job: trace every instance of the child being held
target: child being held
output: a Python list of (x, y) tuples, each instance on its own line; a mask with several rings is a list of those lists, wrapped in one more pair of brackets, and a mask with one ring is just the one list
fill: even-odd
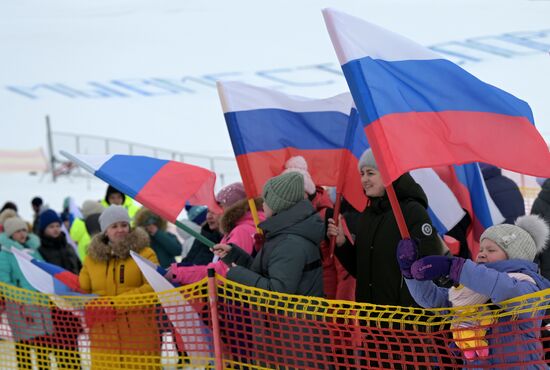
[[(417, 260), (416, 246), (412, 240), (403, 240), (398, 245), (397, 256), (400, 267), (410, 292), (418, 304), (424, 308), (447, 307), (459, 307), (488, 302), (497, 305), (506, 300), (550, 288), (550, 282), (537, 273), (538, 267), (533, 261), (536, 255), (544, 249), (550, 232), (548, 225), (538, 216), (531, 215), (518, 218), (515, 225), (503, 224), (490, 227), (480, 237), (480, 250), (475, 262), (458, 257), (430, 256)], [(539, 340), (541, 322), (546, 310), (533, 308), (533, 310), (517, 314), (499, 317), (497, 325), (485, 327), (493, 321), (489, 311), (485, 316), (482, 312), (475, 320), (463, 321), (454, 320), (453, 337), (469, 364), (474, 363), (495, 365), (500, 364), (514, 365), (524, 368), (546, 368), (541, 344)], [(449, 289), (436, 286), (432, 281), (446, 275), (455, 283), (455, 287)], [(461, 317), (466, 317), (467, 312), (454, 311)], [(485, 337), (485, 330), (490, 330), (492, 335)]]

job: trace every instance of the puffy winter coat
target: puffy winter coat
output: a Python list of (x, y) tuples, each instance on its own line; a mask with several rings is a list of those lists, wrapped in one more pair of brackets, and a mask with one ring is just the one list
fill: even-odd
[(238, 266), (230, 268), (226, 278), (242, 284), (276, 292), (309, 296), (323, 297), (322, 263), (319, 245), (324, 236), (324, 223), (314, 209), (310, 201), (303, 200), (289, 209), (275, 215), (260, 223), (260, 227), (265, 233), (266, 242), (255, 258), (239, 247), (234, 247), (224, 259), (225, 263), (230, 264), (234, 261)]
[[(405, 284), (396, 259), (396, 247), (401, 238), (397, 225), (388, 197), (385, 195), (378, 198), (371, 198), (370, 202), (361, 215), (357, 223), (357, 229), (349, 231), (356, 236), (355, 246), (347, 241), (343, 246), (335, 248), (335, 253), (345, 267), (356, 280), (356, 301), (375, 304), (406, 306), (416, 306)], [(419, 240), (419, 252), (421, 256), (442, 254), (442, 244), (432, 224), (427, 211), (427, 197), (422, 189), (409, 174), (404, 174), (393, 183), (394, 188), (406, 221), (411, 237)]]
[[(525, 320), (536, 317), (543, 318), (545, 310), (527, 310), (516, 314), (501, 317), (498, 322), (492, 326), (485, 336), (489, 343), (489, 359), (478, 363), (482, 365), (501, 365), (506, 364), (506, 369), (546, 369), (542, 347), (539, 340), (541, 320)], [(461, 271), (459, 283), (480, 294), (490, 297), (491, 302), (499, 306), (504, 301), (517, 297), (550, 288), (550, 282), (538, 275), (536, 264), (522, 260), (508, 260), (485, 264), (477, 264), (467, 259)], [(448, 289), (436, 286), (432, 281), (419, 281), (412, 279), (405, 279), (413, 296), (420, 306), (427, 308), (443, 308), (453, 306), (449, 300)], [(519, 280), (508, 275), (514, 272), (525, 274), (532, 278), (537, 284), (524, 280)], [(526, 362), (538, 362), (538, 365), (525, 365)]]
[(64, 233), (63, 232), (56, 238), (52, 238), (42, 235), (40, 240), (41, 244), (38, 250), (45, 261), (56, 265), (76, 274), (79, 274), (82, 264), (78, 256), (73, 247), (68, 244)]
[[(242, 250), (251, 255), (256, 253), (254, 246), (254, 236), (256, 232), (256, 228), (254, 222), (247, 200), (237, 202), (226, 210), (220, 220), (220, 226), (225, 235), (219, 243), (226, 244), (234, 244), (240, 247)], [(213, 267), (218, 274), (225, 276), (227, 272), (227, 266), (214, 255), (213, 261), (206, 266), (202, 265), (198, 266), (178, 266), (174, 263), (171, 267), (170, 270), (174, 276), (174, 281), (183, 284), (190, 284), (198, 281), (207, 276), (207, 270)], [(261, 221), (265, 219), (263, 212), (257, 212)], [(261, 209), (261, 201), (257, 199), (256, 208)]]
[[(105, 296), (133, 295), (153, 292), (152, 288), (147, 282), (128, 251), (132, 250), (152, 262), (158, 265), (158, 260), (153, 250), (148, 247), (149, 239), (145, 231), (138, 228), (130, 233), (121, 243), (108, 243), (103, 234), (99, 234), (94, 237), (90, 244), (87, 257), (79, 277), (81, 287), (85, 292)], [(118, 361), (124, 364), (123, 355), (137, 355), (160, 356), (160, 339), (156, 317), (155, 304), (142, 304), (133, 306), (129, 304), (128, 307), (118, 307), (112, 316), (91, 326), (90, 331), (91, 346), (92, 368), (102, 361), (112, 365)], [(132, 368), (149, 369), (158, 369), (161, 364), (149, 363), (149, 365), (138, 365)], [(121, 358), (110, 357), (118, 354)]]

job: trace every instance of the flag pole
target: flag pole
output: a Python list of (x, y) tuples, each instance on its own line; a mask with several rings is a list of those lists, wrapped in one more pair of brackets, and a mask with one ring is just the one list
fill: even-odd
[(386, 187), (386, 191), (394, 214), (396, 219), (397, 225), (399, 229), (402, 239), (410, 239), (410, 235), (398, 200), (392, 183)]
[[(358, 113), (356, 109), (352, 108), (350, 112), (343, 149), (341, 153), (339, 173), (336, 188), (336, 196), (333, 217), (334, 223), (338, 228), (343, 188), (344, 182), (349, 160), (349, 157), (347, 152), (351, 147), (356, 129), (357, 123), (359, 121), (358, 117)], [(336, 241), (336, 236), (331, 236), (329, 242), (329, 247), (330, 257), (333, 258)]]
[(175, 225), (186, 232), (192, 236), (197, 240), (201, 242), (201, 243), (209, 248), (211, 248), (216, 244), (211, 241), (202, 235), (198, 232), (192, 229), (186, 225), (177, 220), (176, 219), (175, 224)]
[(249, 206), (256, 228), (257, 233), (259, 234), (263, 234), (262, 230), (259, 227), (260, 220), (259, 218), (258, 211), (256, 207), (255, 199), (251, 198), (247, 200), (249, 201), (248, 202)]

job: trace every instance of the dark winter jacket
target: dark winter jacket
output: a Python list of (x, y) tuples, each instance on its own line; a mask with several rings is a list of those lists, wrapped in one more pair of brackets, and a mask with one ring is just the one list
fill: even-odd
[[(371, 198), (370, 202), (361, 215), (356, 230), (350, 230), (356, 237), (355, 246), (347, 242), (342, 246), (336, 248), (335, 253), (347, 270), (357, 279), (356, 292), (356, 301), (375, 304), (407, 306), (416, 306), (404, 281), (396, 259), (396, 247), (401, 238), (387, 195), (377, 198)], [(411, 237), (419, 240), (419, 256), (442, 254), (442, 244), (432, 224), (427, 212), (427, 197), (422, 189), (409, 174), (404, 174), (393, 183), (395, 191), (405, 218)]]
[(41, 236), (41, 246), (37, 249), (45, 261), (61, 267), (78, 275), (82, 266), (80, 259), (75, 251), (67, 242), (65, 234), (63, 232), (56, 238), (51, 238), (44, 235)]
[(238, 266), (231, 268), (227, 274), (228, 279), (247, 285), (275, 292), (322, 297), (323, 293), (322, 276), (322, 266), (319, 245), (324, 236), (324, 223), (318, 215), (309, 200), (303, 200), (292, 207), (267, 219), (259, 225), (264, 232), (266, 241), (259, 253), (253, 258), (235, 245), (223, 261), (229, 265), (234, 261)]
[[(545, 221), (550, 224), (550, 181), (548, 178), (543, 184), (542, 188), (540, 192), (535, 200), (531, 209), (531, 214), (539, 215), (544, 218)], [(541, 273), (545, 278), (550, 280), (550, 248), (547, 247), (542, 253), (538, 256), (536, 261), (539, 265)], [(550, 241), (547, 241), (547, 244), (550, 244)]]
[[(187, 263), (191, 265), (206, 265), (211, 262), (212, 262), (214, 255), (208, 247), (198, 240), (195, 240), (193, 243), (191, 248), (186, 256), (182, 259), (181, 263)], [(223, 236), (218, 230), (211, 230), (206, 222), (201, 229), (201, 235), (205, 237), (216, 244), (220, 242)]]
[(181, 255), (182, 249), (181, 243), (180, 243), (175, 235), (165, 231), (159, 230), (153, 235), (150, 235), (151, 247), (155, 252), (158, 258), (161, 267), (168, 268), (170, 264), (175, 262), (175, 256)]
[(505, 219), (504, 223), (513, 224), (519, 216), (525, 215), (525, 206), (523, 197), (518, 187), (514, 181), (502, 175), (502, 171), (497, 167), (490, 165), (484, 164), (481, 166), (484, 179), (489, 193), (492, 199), (504, 217)]

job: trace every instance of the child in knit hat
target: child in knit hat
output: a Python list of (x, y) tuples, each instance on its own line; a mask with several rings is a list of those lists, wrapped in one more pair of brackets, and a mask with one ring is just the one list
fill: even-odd
[[(491, 302), (499, 307), (503, 301), (550, 288), (550, 282), (537, 273), (537, 266), (533, 261), (536, 255), (544, 249), (550, 232), (547, 224), (538, 216), (531, 215), (518, 218), (515, 225), (503, 224), (490, 227), (480, 237), (480, 250), (475, 262), (458, 257), (430, 256), (416, 260), (415, 243), (405, 239), (398, 246), (398, 261), (404, 276), (411, 277), (405, 279), (410, 291), (417, 303), (426, 308), (442, 306), (447, 307), (460, 307)], [(540, 337), (540, 325), (546, 310), (532, 307), (530, 311), (498, 318), (498, 324), (486, 328), (481, 326), (492, 324), (494, 320), (488, 312), (484, 313), (467, 306), (464, 310), (453, 310), (463, 321), (453, 319), (453, 338), (469, 364), (503, 364), (521, 366), (528, 364), (527, 368), (539, 368), (538, 364), (544, 364), (541, 342), (535, 339)], [(456, 286), (448, 289), (438, 287), (431, 281), (443, 276), (449, 276)], [(467, 318), (476, 313), (476, 321)], [(515, 323), (511, 321), (518, 319), (522, 321)], [(491, 336), (487, 335), (486, 331), (491, 331)]]

